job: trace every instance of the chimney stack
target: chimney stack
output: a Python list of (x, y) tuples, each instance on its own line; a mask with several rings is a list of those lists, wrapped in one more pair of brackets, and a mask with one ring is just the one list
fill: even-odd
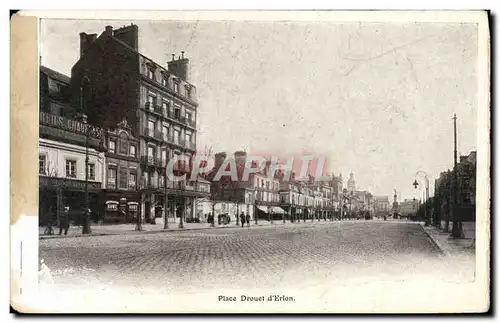
[(105, 31), (108, 36), (112, 36), (113, 34), (113, 27), (108, 25), (108, 26), (105, 27)]
[(167, 63), (169, 72), (174, 75), (185, 81), (189, 82), (189, 59), (185, 58), (184, 53), (186, 52), (182, 51), (180, 57), (179, 55), (177, 61), (175, 58), (175, 54), (172, 54), (172, 60), (168, 62)]
[(81, 32), (80, 35), (80, 57), (82, 57), (88, 49), (94, 43), (97, 38), (97, 34), (86, 34), (85, 32)]
[(220, 152), (216, 154), (215, 155), (215, 166), (214, 168), (216, 172), (218, 171), (220, 167), (224, 162), (227, 156), (228, 155), (224, 152)]

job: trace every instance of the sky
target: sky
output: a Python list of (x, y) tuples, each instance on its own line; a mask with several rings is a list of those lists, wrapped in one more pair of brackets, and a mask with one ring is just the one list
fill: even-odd
[(453, 168), (453, 114), (457, 114), (458, 153), (464, 155), (477, 148), (477, 25), (465, 23), (405, 23), (335, 22), (181, 21), (123, 21), (42, 19), (40, 27), (41, 64), (69, 76), (79, 56), (79, 32), (101, 34), (107, 24), (117, 28), (133, 23), (139, 26), (139, 52), (165, 67), (172, 54), (183, 51), (190, 60), (190, 83), (196, 86), (198, 103), (197, 140), (198, 150), (211, 147), (214, 152), (224, 151), (229, 154), (238, 150), (284, 156), (308, 154), (327, 158), (327, 171), (343, 175), (345, 187), (350, 172), (354, 173), (357, 189), (368, 190), (375, 195), (392, 195), (395, 188), (400, 199), (422, 196), (422, 191), (415, 190), (412, 185), (417, 171), (426, 171), (432, 184), (440, 172)]

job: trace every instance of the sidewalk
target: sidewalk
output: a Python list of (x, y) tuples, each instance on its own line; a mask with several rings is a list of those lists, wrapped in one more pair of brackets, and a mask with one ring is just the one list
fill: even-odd
[[(109, 224), (105, 225), (93, 224), (91, 225), (92, 233), (90, 234), (82, 235), (82, 226), (71, 226), (68, 231), (68, 235), (59, 235), (59, 227), (54, 227), (54, 235), (44, 235), (45, 227), (39, 227), (39, 239), (50, 239), (76, 237), (115, 235), (126, 234), (141, 234), (165, 232), (176, 231), (206, 230), (230, 228), (237, 228), (235, 221), (227, 225), (221, 225), (215, 224), (215, 227), (211, 227), (209, 223), (184, 223), (184, 228), (179, 228), (179, 222), (169, 222), (169, 228), (165, 230), (163, 221), (157, 221), (157, 224), (142, 224), (142, 231), (135, 231), (136, 224)], [(301, 226), (306, 225), (336, 223), (336, 221), (317, 221), (311, 222), (311, 221), (296, 223), (292, 223), (288, 221), (284, 224), (282, 220), (276, 220), (272, 223), (265, 220), (259, 220), (257, 226), (253, 220), (250, 224), (250, 229), (253, 228), (284, 226)]]
[[(456, 239), (451, 236), (451, 230), (452, 226), (451, 222), (448, 232), (443, 232), (443, 230), (432, 226), (425, 227), (423, 221), (420, 224), (422, 228), (445, 255), (448, 256), (475, 255), (475, 222), (463, 222), (463, 227), (465, 238), (461, 239)], [(443, 222), (442, 228), (445, 227), (445, 223)]]

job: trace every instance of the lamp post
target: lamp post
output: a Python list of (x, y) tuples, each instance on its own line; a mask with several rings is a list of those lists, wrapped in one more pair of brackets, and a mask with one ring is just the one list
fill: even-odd
[[(430, 222), (430, 215), (428, 211), (429, 191), (429, 181), (427, 173), (423, 171), (416, 171), (418, 172), (414, 175), (417, 177), (422, 175), (425, 179), (424, 206), (424, 210), (425, 226), (429, 226)], [(413, 181), (413, 186), (414, 186), (416, 190), (418, 186), (419, 185), (416, 178), (414, 182)]]
[[(90, 234), (91, 232), (90, 224), (89, 219), (89, 206), (88, 183), (88, 176), (89, 154), (88, 144), (89, 138), (89, 133), (88, 118), (86, 114), (82, 113), (80, 117), (81, 122), (85, 124), (85, 197), (83, 217), (82, 234)], [(84, 104), (84, 97), (83, 84), (90, 84), (90, 79), (86, 76), (82, 79), (82, 84), (80, 88), (80, 100), (81, 108), (82, 112), (86, 112)]]
[[(164, 194), (164, 218), (165, 216), (164, 225), (164, 229), (169, 229), (168, 216), (168, 204), (167, 185), (167, 171), (165, 168), (164, 180), (163, 178)], [(167, 161), (165, 159), (165, 165), (167, 165)]]
[(453, 219), (452, 233), (451, 235), (455, 238), (463, 238), (464, 236), (462, 227), (462, 223), (460, 217), (458, 213), (458, 176), (457, 171), (458, 173), (457, 149), (457, 131), (456, 122), (457, 118), (455, 113), (453, 118), (454, 122), (454, 156), (453, 183), (454, 181), (453, 190), (453, 195), (452, 199), (453, 203), (452, 219)]

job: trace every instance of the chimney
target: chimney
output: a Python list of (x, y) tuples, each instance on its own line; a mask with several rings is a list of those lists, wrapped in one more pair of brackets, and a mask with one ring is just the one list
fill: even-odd
[(228, 155), (224, 152), (220, 152), (216, 154), (215, 155), (215, 168), (214, 166), (215, 171), (218, 171), (220, 167), (224, 162), (227, 156)]
[(234, 154), (234, 159), (235, 157), (236, 164), (238, 164), (242, 166), (244, 166), (246, 161), (247, 153), (244, 151), (236, 151)]
[(179, 55), (177, 61), (175, 58), (175, 54), (172, 54), (172, 60), (168, 62), (167, 63), (169, 72), (170, 72), (174, 75), (187, 82), (189, 82), (189, 59), (185, 58), (184, 55), (184, 51), (182, 51), (180, 57)]
[(105, 27), (105, 33), (109, 36), (113, 36), (113, 27), (108, 25), (108, 26)]
[(97, 34), (87, 34), (83, 32), (81, 32), (80, 35), (80, 57), (82, 57), (87, 51), (97, 38)]
[(131, 24), (131, 25), (120, 28), (113, 31), (112, 32), (113, 36), (122, 41), (137, 51), (138, 49), (138, 26), (133, 24)]

